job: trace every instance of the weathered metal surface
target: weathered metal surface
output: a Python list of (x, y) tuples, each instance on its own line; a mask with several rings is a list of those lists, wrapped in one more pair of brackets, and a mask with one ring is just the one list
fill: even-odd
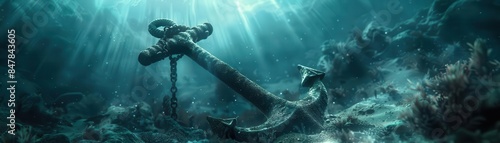
[[(312, 68), (299, 65), (298, 68), (302, 76), (301, 85), (309, 88), (307, 95), (304, 99), (297, 101), (288, 101), (277, 96), (267, 91), (224, 62), (220, 60), (196, 44), (195, 42), (207, 38), (213, 31), (211, 24), (206, 23), (197, 27), (189, 28), (185, 31), (172, 32), (176, 35), (168, 35), (168, 29), (164, 30), (165, 36), (154, 46), (142, 52), (139, 56), (139, 61), (144, 65), (148, 65), (173, 54), (184, 54), (190, 58), (215, 76), (258, 108), (267, 118), (266, 122), (257, 126), (245, 128), (236, 126), (236, 118), (222, 119), (211, 117), (207, 118), (214, 133), (223, 138), (229, 138), (241, 141), (254, 141), (264, 134), (271, 134), (278, 136), (290, 132), (299, 132), (293, 128), (300, 125), (302, 128), (300, 132), (309, 134), (318, 133), (323, 129), (324, 113), (327, 103), (326, 89), (321, 81), (325, 74)], [(164, 21), (171, 27), (174, 25), (172, 21)], [(153, 32), (158, 36), (158, 32)], [(156, 24), (162, 22), (155, 22)], [(183, 27), (183, 30), (187, 29)]]

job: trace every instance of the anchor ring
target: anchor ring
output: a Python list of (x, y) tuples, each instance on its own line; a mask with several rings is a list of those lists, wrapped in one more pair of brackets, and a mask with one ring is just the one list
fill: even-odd
[(166, 19), (158, 19), (153, 21), (148, 25), (148, 30), (151, 35), (157, 38), (163, 38), (164, 34), (165, 31), (157, 28), (162, 27), (163, 27), (167, 28), (172, 26), (176, 24), (172, 20)]

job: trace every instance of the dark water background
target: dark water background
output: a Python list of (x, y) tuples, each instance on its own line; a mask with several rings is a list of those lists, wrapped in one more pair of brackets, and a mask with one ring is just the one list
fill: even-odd
[[(389, 45), (382, 45), (390, 51), (375, 58), (385, 65), (390, 65), (392, 59), (405, 61), (423, 50), (424, 70), (415, 69), (421, 76), (431, 71), (433, 76), (444, 70), (444, 64), (454, 63), (459, 60), (467, 60), (469, 56), (466, 43), (471, 43), (477, 38), (487, 38), (489, 46), (500, 44), (498, 25), (500, 19), (490, 16), (498, 13), (499, 0), (489, 0), (493, 5), (483, 5), (462, 11), (453, 6), (469, 8), (458, 2), (450, 7), (450, 1), (441, 0), (433, 5), (434, 0), (73, 0), (2, 0), (0, 4), (0, 30), (16, 29), (16, 77), (18, 81), (16, 95), (20, 98), (36, 95), (42, 97), (46, 106), (50, 107), (60, 95), (71, 92), (82, 92), (89, 108), (82, 108), (77, 112), (83, 118), (102, 114), (110, 106), (130, 106), (142, 101), (152, 106), (153, 114), (162, 113), (162, 99), (170, 94), (170, 66), (167, 59), (146, 67), (139, 64), (137, 58), (140, 52), (155, 44), (159, 40), (148, 33), (147, 26), (153, 20), (163, 18), (170, 19), (181, 25), (193, 26), (207, 22), (213, 25), (214, 31), (212, 35), (197, 43), (202, 47), (269, 91), (284, 98), (296, 100), (298, 94), (304, 91), (299, 85), (300, 77), (296, 66), (300, 64), (319, 69), (325, 68), (318, 64), (322, 56), (333, 53), (322, 53), (322, 44), (327, 40), (344, 41), (352, 37), (353, 33), (361, 32), (374, 21), (392, 41)], [(255, 125), (264, 121), (264, 117), (244, 99), (186, 56), (178, 62), (178, 95), (180, 120), (208, 128), (204, 118), (207, 115), (222, 117), (244, 116), (239, 119), (245, 125)], [(2, 83), (1, 88), (2, 96), (7, 87), (3, 82), (7, 80), (6, 74), (7, 66), (6, 40), (1, 40), (0, 65)], [(333, 78), (323, 80), (329, 90), (347, 82), (346, 86), (356, 92), (354, 88), (358, 88), (344, 79), (358, 79), (358, 76), (341, 76)], [(385, 77), (385, 83), (394, 80), (406, 82), (405, 72), (392, 72)], [(375, 66), (368, 60), (365, 66), (375, 69), (380, 74), (386, 70)], [(491, 57), (498, 59), (500, 52), (494, 48)], [(412, 67), (411, 63), (397, 63), (402, 67)], [(1, 37), (7, 39), (7, 32), (0, 32)], [(347, 71), (354, 75), (358, 72), (367, 73), (360, 71)], [(413, 49), (412, 45), (420, 45), (419, 49)], [(439, 61), (434, 65), (428, 65), (434, 61)], [(411, 39), (419, 36), (423, 39)], [(364, 86), (367, 82), (358, 85)]]
[[(298, 91), (298, 74), (295, 65), (300, 64), (315, 67), (321, 51), (319, 47), (323, 41), (330, 39), (344, 39), (354, 30), (363, 28), (373, 18), (373, 13), (387, 12), (390, 0), (376, 1), (325, 0), (261, 1), (257, 0), (239, 1), (222, 0), (218, 1), (162, 0), (132, 0), (110, 1), (103, 0), (77, 1), (52, 0), (48, 1), (31, 1), (27, 0), (1, 2), (1, 29), (15, 28), (18, 37), (17, 66), (18, 76), (31, 82), (38, 92), (48, 99), (54, 98), (63, 93), (77, 91), (89, 94), (99, 94), (109, 101), (126, 103), (127, 97), (142, 98), (160, 98), (167, 93), (170, 86), (168, 78), (169, 70), (168, 61), (162, 61), (145, 68), (137, 62), (138, 53), (158, 41), (146, 31), (150, 21), (161, 18), (171, 19), (179, 24), (190, 26), (208, 22), (214, 26), (214, 35), (198, 43), (213, 54), (237, 69), (245, 75), (272, 92), (278, 93), (284, 90)], [(195, 106), (202, 106), (215, 110), (224, 110), (226, 105), (243, 103), (239, 97), (214, 77), (189, 59), (185, 57), (179, 61), (179, 97), (182, 101), (181, 108), (195, 108)], [(397, 1), (404, 10), (391, 15), (387, 25), (391, 26), (416, 14), (419, 9), (430, 4), (431, 0), (419, 1)], [(2, 61), (7, 56), (2, 56)]]

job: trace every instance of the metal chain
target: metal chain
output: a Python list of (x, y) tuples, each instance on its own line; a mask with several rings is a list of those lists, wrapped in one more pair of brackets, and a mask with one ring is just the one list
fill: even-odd
[[(171, 85), (170, 91), (172, 95), (171, 100), (170, 98), (171, 115), (170, 115), (172, 119), (176, 120), (178, 116), (177, 115), (176, 108), (178, 107), (178, 103), (176, 95), (178, 90), (176, 86), (177, 76), (177, 62), (183, 55), (184, 54), (180, 54), (176, 55), (169, 55), (171, 71), (170, 75)], [(169, 27), (164, 27), (164, 34), (163, 38), (161, 38), (160, 46), (164, 49), (166, 49), (167, 43), (166, 39), (171, 38), (180, 32), (184, 31), (188, 29), (188, 27), (180, 25), (173, 25)], [(168, 100), (166, 95), (163, 100), (164, 115), (165, 113), (166, 115), (168, 104)]]
[(170, 89), (172, 95), (171, 99), (171, 103), (170, 107), (172, 108), (171, 112), (171, 116), (175, 121), (177, 118), (177, 116), (176, 109), (178, 105), (177, 99), (176, 97), (177, 89), (176, 85), (177, 77), (177, 61), (184, 55), (180, 54), (175, 56), (173, 55), (169, 56), (171, 69), (171, 73), (170, 76), (172, 85)]

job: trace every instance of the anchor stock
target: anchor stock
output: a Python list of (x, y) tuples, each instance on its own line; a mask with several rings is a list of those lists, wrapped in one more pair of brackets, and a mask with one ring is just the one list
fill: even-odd
[[(149, 23), (148, 30), (153, 37), (161, 38), (157, 43), (157, 44), (141, 52), (138, 58), (138, 60), (142, 65), (147, 66), (151, 64), (159, 61), (171, 55), (180, 53), (182, 49), (177, 47), (188, 41), (198, 42), (199, 41), (205, 39), (212, 34), (213, 28), (211, 24), (207, 23), (202, 24), (195, 27), (189, 28), (182, 26), (176, 25), (173, 21), (165, 19), (159, 19)], [(156, 29), (160, 27), (164, 27), (164, 30)]]

